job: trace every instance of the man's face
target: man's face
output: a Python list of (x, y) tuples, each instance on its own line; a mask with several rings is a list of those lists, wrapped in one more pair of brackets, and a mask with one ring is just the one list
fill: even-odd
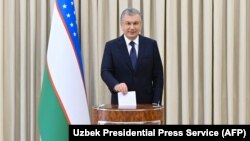
[(141, 31), (142, 25), (141, 19), (139, 15), (132, 15), (134, 16), (125, 15), (122, 20), (121, 23), (121, 28), (124, 34), (128, 39), (133, 40), (134, 40)]

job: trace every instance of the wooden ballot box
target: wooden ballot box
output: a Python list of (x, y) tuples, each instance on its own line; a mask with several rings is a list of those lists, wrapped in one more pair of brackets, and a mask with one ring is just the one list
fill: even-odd
[(155, 124), (157, 125), (165, 123), (164, 122), (163, 106), (154, 106), (150, 104), (140, 105), (140, 104), (136, 106), (133, 107), (129, 106), (121, 106), (108, 104), (105, 104), (101, 105), (92, 107), (92, 124), (104, 125), (117, 124)]

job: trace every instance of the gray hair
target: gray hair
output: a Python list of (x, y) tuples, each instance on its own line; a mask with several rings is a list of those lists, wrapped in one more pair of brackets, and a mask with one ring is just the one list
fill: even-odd
[(135, 15), (139, 15), (141, 19), (141, 22), (143, 20), (143, 16), (142, 15), (137, 9), (133, 8), (129, 8), (125, 9), (122, 13), (120, 19), (120, 21), (121, 23), (125, 15), (134, 16)]

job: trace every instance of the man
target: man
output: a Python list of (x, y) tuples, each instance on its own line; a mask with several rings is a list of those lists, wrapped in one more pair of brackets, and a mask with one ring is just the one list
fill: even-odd
[[(142, 17), (141, 13), (137, 10), (133, 8), (126, 8), (122, 13), (120, 19), (120, 25), (122, 30), (124, 34), (117, 38), (106, 43), (102, 60), (101, 69), (101, 76), (103, 80), (106, 84), (112, 94), (111, 99), (111, 104), (118, 104), (118, 97), (117, 93), (121, 92), (126, 95), (128, 91), (135, 91), (137, 104), (161, 104), (162, 100), (163, 82), (163, 70), (162, 63), (159, 52), (157, 43), (155, 40), (145, 37), (140, 34), (142, 27)], [(133, 41), (133, 43), (129, 42)]]

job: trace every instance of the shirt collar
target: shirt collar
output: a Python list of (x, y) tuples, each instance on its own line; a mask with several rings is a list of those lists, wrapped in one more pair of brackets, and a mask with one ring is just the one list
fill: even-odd
[[(128, 39), (124, 34), (124, 38), (127, 45), (130, 45), (128, 44), (132, 41), (129, 39)], [(133, 40), (137, 46), (139, 43), (139, 36), (138, 36)]]

